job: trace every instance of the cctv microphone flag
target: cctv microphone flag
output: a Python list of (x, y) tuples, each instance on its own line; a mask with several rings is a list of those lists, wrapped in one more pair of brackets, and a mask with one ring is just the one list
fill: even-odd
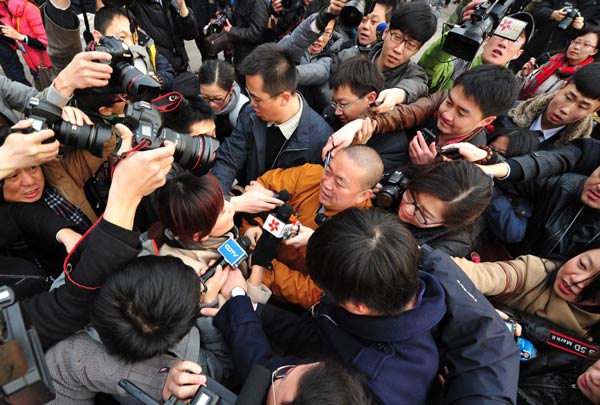
[(527, 22), (523, 21), (513, 18), (507, 16), (503, 18), (499, 24), (493, 34), (513, 42), (517, 40), (524, 31), (527, 25)]
[(232, 238), (230, 238), (220, 246), (217, 249), (218, 252), (228, 264), (235, 268), (243, 260), (248, 257), (246, 250), (237, 242)]

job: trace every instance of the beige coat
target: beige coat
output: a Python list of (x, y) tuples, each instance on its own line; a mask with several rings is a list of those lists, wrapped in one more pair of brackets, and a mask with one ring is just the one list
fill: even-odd
[(452, 258), (461, 267), (477, 287), (484, 295), (489, 296), (491, 301), (503, 303), (512, 308), (528, 312), (551, 321), (564, 328), (580, 335), (586, 335), (590, 327), (600, 321), (600, 314), (596, 314), (586, 311), (574, 304), (568, 303), (557, 296), (552, 288), (547, 288), (544, 283), (547, 277), (559, 264), (555, 262), (543, 259), (535, 256), (528, 255), (519, 257), (514, 260), (501, 262), (474, 263), (464, 258)]

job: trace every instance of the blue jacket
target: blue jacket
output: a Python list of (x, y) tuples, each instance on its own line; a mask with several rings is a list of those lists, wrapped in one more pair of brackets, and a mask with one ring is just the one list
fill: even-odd
[(501, 319), (490, 303), (477, 289), (468, 277), (448, 255), (439, 250), (433, 250), (427, 245), (421, 246), (422, 270), (434, 276), (445, 290), (446, 315), (439, 325), (440, 343), (444, 350), (442, 358), (449, 371), (444, 388), (443, 403), (456, 405), (503, 404), (516, 404), (519, 365), (518, 346)]
[(288, 168), (302, 165), (306, 163), (322, 164), (321, 152), (326, 143), (329, 136), (333, 131), (320, 115), (310, 108), (307, 102), (303, 98), (303, 110), (298, 128), (287, 142), (271, 167), (266, 167), (265, 154), (267, 131), (266, 122), (257, 117), (251, 105), (247, 105), (239, 114), (237, 126), (231, 134), (221, 145), (217, 152), (216, 158), (212, 171), (220, 183), (225, 195), (228, 194), (236, 177), (241, 185), (245, 185), (271, 169), (276, 168)]
[(416, 306), (397, 317), (386, 317), (364, 316), (351, 314), (325, 297), (312, 310), (327, 351), (331, 352), (344, 364), (357, 370), (366, 377), (367, 384), (383, 404), (415, 404), (424, 403), (438, 370), (438, 352), (432, 330), (444, 316), (446, 311), (445, 294), (439, 282), (432, 276), (426, 273), (419, 272), (420, 290)]

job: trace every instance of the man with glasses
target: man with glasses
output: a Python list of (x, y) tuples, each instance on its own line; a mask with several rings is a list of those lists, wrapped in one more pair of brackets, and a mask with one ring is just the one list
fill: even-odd
[[(255, 49), (243, 62), (239, 69), (246, 75), (246, 90), (251, 102), (239, 114), (237, 126), (230, 136), (224, 141), (218, 150), (212, 171), (219, 181), (225, 194), (228, 194), (236, 178), (241, 185), (245, 185), (270, 169), (295, 167), (306, 163), (322, 163), (320, 151), (325, 144), (332, 131), (322, 117), (309, 107), (301, 95), (296, 92), (297, 78), (295, 64), (289, 53), (273, 44), (263, 44)], [(236, 206), (236, 211), (244, 210)]]
[(419, 50), (423, 44), (429, 40), (436, 31), (437, 21), (429, 6), (422, 2), (412, 2), (401, 6), (392, 15), (389, 26), (385, 30), (383, 34), (383, 40), (372, 47), (368, 55), (369, 60), (384, 74), (384, 90), (380, 92), (376, 101), (378, 105), (374, 111), (383, 112), (388, 111), (393, 108), (395, 104), (409, 103), (427, 94), (427, 86), (428, 78), (425, 72), (415, 63), (410, 60)]
[(339, 33), (335, 31), (337, 14), (339, 15), (347, 0), (331, 0), (330, 4), (319, 12), (311, 14), (288, 35), (279, 41), (278, 45), (288, 50), (295, 59), (298, 78), (298, 84), (304, 96), (315, 110), (320, 111), (326, 106), (331, 94), (327, 85), (330, 74), (333, 57), (333, 53), (342, 45), (343, 39)]
[[(421, 165), (433, 162), (442, 148), (460, 142), (468, 142), (475, 145), (487, 144), (488, 127), (500, 115), (506, 114), (516, 100), (519, 90), (519, 82), (510, 70), (499, 66), (486, 64), (468, 70), (458, 78), (452, 89), (432, 94), (407, 105), (397, 105), (391, 112), (380, 114), (368, 113), (366, 119), (357, 118), (332, 135), (323, 151), (323, 156), (353, 142), (366, 143), (371, 137), (397, 130), (407, 131), (412, 138), (409, 143), (408, 152), (412, 164)], [(422, 129), (427, 129), (432, 133), (425, 138)]]
[[(492, 64), (505, 67), (510, 61), (518, 58), (523, 52), (523, 48), (534, 32), (535, 25), (533, 17), (529, 13), (519, 12), (504, 18), (496, 30), (483, 44), (483, 51), (471, 61), (460, 59), (442, 50), (446, 36), (444, 34), (424, 52), (419, 61), (419, 65), (424, 69), (431, 79), (429, 83), (429, 94), (451, 88), (458, 77), (467, 70), (482, 64)], [(527, 23), (516, 41), (511, 41), (498, 35), (500, 30), (507, 24), (511, 24), (513, 19)], [(466, 9), (463, 20), (467, 22), (473, 10), (474, 6)]]
[[(323, 117), (333, 129), (337, 130), (349, 122), (361, 116), (369, 110), (383, 88), (384, 78), (380, 70), (366, 58), (362, 56), (356, 56), (341, 63), (329, 79), (329, 84), (333, 91), (333, 95), (330, 106), (326, 107), (323, 113)], [(398, 168), (409, 161), (408, 150), (408, 140), (405, 133), (401, 131), (394, 131), (389, 133), (370, 138), (366, 144), (378, 152), (384, 164), (384, 171), (388, 172)]]

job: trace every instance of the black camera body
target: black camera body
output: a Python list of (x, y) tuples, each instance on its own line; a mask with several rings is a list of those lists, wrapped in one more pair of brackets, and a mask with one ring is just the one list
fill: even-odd
[(401, 170), (394, 170), (396, 171), (385, 173), (380, 181), (382, 188), (377, 194), (375, 201), (375, 205), (382, 208), (389, 209), (397, 207), (406, 188), (406, 184), (408, 180)]
[(558, 28), (562, 30), (566, 30), (580, 14), (579, 10), (578, 9), (573, 7), (570, 7), (565, 9), (566, 15), (562, 21), (558, 24)]
[(292, 10), (299, 9), (303, 7), (303, 1), (301, 0), (282, 0), (282, 7), (286, 10)]
[(375, 0), (349, 0), (342, 9), (338, 17), (339, 22), (346, 28), (354, 28), (358, 26), (364, 17), (371, 13), (373, 11), (375, 4)]
[(443, 46), (443, 50), (448, 53), (461, 59), (469, 61), (474, 59), (480, 46), (484, 40), (493, 30), (499, 23), (506, 14), (515, 0), (497, 0), (495, 1), (486, 1), (478, 5), (474, 10), (469, 21), (458, 27), (451, 29), (446, 35)]
[(214, 160), (216, 152), (219, 146), (219, 142), (216, 138), (206, 135), (191, 136), (163, 127), (162, 113), (150, 103), (143, 101), (138, 101), (127, 105), (125, 113), (126, 117), (126, 123), (133, 132), (133, 145), (146, 144), (142, 149), (150, 150), (161, 147), (166, 139), (176, 145), (174, 160), (186, 168), (192, 170), (197, 174), (207, 174)]
[(24, 129), (16, 129), (15, 131), (26, 133), (36, 132), (46, 128), (50, 128), (54, 131), (55, 137), (47, 141), (49, 143), (53, 142), (54, 138), (59, 140), (61, 144), (73, 146), (77, 149), (82, 149), (87, 150), (96, 156), (102, 157), (103, 145), (112, 135), (111, 127), (106, 125), (100, 124), (93, 126), (85, 124), (81, 126), (74, 125), (62, 120), (61, 116), (62, 112), (61, 108), (49, 102), (33, 97), (29, 100), (25, 110), (25, 114), (27, 118), (31, 118), (34, 120), (32, 127)]
[(232, 10), (230, 6), (226, 6), (216, 12), (215, 17), (209, 21), (210, 22), (203, 27), (203, 32), (205, 36), (208, 36), (214, 34), (220, 33), (225, 25), (227, 19), (232, 19)]
[(113, 70), (109, 84), (113, 89), (113, 93), (126, 93), (131, 100), (136, 100), (150, 101), (159, 95), (161, 85), (156, 80), (137, 69), (134, 65), (134, 57), (128, 45), (124, 43), (121, 39), (115, 36), (102, 36), (97, 44), (93, 45), (90, 50), (105, 52), (111, 54), (112, 57), (110, 61), (97, 61), (100, 62), (110, 64)]
[(21, 404), (43, 404), (55, 399), (54, 389), (38, 336), (34, 328), (27, 328), (19, 306), (15, 301), (13, 290), (6, 286), (1, 286), (0, 291), (0, 363), (3, 367), (0, 371), (0, 393), (8, 403)]

